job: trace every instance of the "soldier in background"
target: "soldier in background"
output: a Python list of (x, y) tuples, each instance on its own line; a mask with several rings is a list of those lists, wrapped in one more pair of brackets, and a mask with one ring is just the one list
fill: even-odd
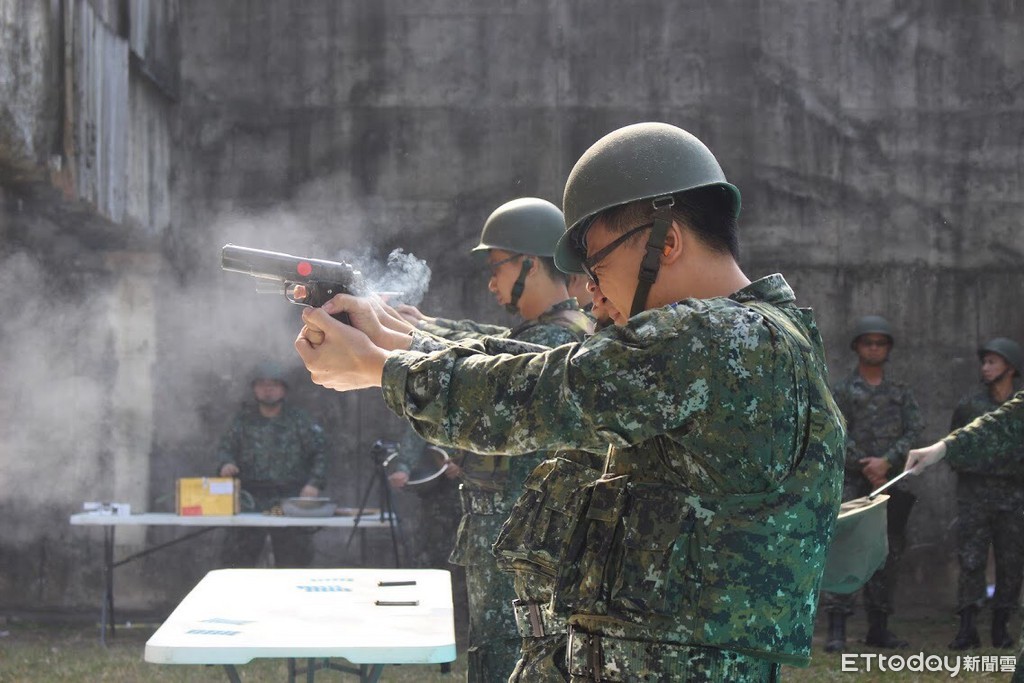
[[(918, 443), (923, 427), (918, 404), (908, 386), (887, 376), (885, 369), (894, 341), (890, 325), (882, 316), (870, 315), (857, 320), (850, 347), (857, 355), (858, 363), (852, 372), (835, 386), (832, 393), (847, 423), (847, 438), (842, 502), (868, 495), (902, 470), (907, 451)], [(906, 544), (906, 527), (915, 496), (897, 485), (886, 492), (891, 496), (887, 506), (889, 552), (885, 563), (865, 584), (862, 595), (870, 624), (864, 642), (875, 647), (901, 648), (909, 645), (888, 630), (888, 619), (893, 610), (893, 602), (899, 562)], [(839, 652), (845, 647), (847, 618), (852, 612), (856, 593), (845, 595), (827, 592), (823, 597), (823, 610), (828, 614), (829, 622), (826, 652)]]
[[(422, 322), (418, 327), (438, 337), (453, 340), (498, 338), (527, 344), (509, 349), (513, 354), (522, 349), (550, 348), (581, 340), (594, 329), (592, 320), (580, 310), (578, 302), (567, 293), (567, 276), (555, 267), (552, 257), (565, 225), (561, 211), (549, 202), (536, 198), (520, 198), (501, 205), (488, 217), (474, 252), (487, 254), (488, 289), (505, 309), (523, 320), (511, 329), (465, 321)], [(471, 683), (507, 680), (520, 658), (521, 641), (511, 605), (516, 596), (511, 576), (500, 570), (491, 548), (529, 474), (548, 455), (538, 452), (513, 458), (501, 455), (466, 453), (461, 464), (463, 515), (450, 561), (465, 567), (469, 609), (469, 655), (468, 678)]]
[[(326, 468), (326, 439), (322, 428), (305, 410), (286, 402), (288, 387), (284, 369), (275, 362), (263, 362), (254, 370), (251, 386), (255, 403), (246, 402), (234, 418), (228, 431), (222, 436), (217, 453), (219, 477), (239, 477), (242, 490), (251, 495), (254, 511), (269, 511), (287, 497), (318, 497), (324, 485)], [(269, 528), (239, 528), (227, 528), (225, 542), (221, 552), (221, 564), (227, 567), (255, 567), (268, 533), (271, 541), (275, 567), (307, 568), (313, 560), (312, 531), (297, 527)]]
[[(930, 446), (909, 452), (905, 469), (914, 471), (917, 476), (928, 467), (947, 457), (951, 466), (971, 465), (972, 469), (990, 468), (992, 472), (1006, 465), (1007, 458), (1019, 461), (1020, 457), (1019, 447), (1024, 441), (1024, 391), (1020, 391), (996, 410), (982, 416)], [(1023, 626), (1018, 646), (1015, 672), (1010, 683), (1024, 683), (1024, 628)]]
[[(950, 463), (957, 474), (957, 507), (959, 576), (957, 602), (961, 626), (949, 646), (954, 651), (981, 646), (975, 619), (987, 596), (985, 576), (990, 544), (994, 553), (996, 582), (992, 605), (991, 637), (994, 648), (1009, 648), (1014, 644), (1007, 630), (1007, 621), (1018, 606), (1024, 570), (1024, 446), (1018, 443), (997, 467), (977, 467), (971, 461)], [(1011, 339), (999, 337), (989, 341), (978, 349), (983, 387), (963, 397), (954, 411), (950, 429), (955, 430), (998, 408), (1020, 389), (1019, 377), (1024, 357), (1020, 346)]]
[(413, 475), (435, 474), (441, 465), (433, 456), (441, 450), (431, 446), (410, 427), (406, 426), (400, 442), (398, 455), (389, 469), (388, 481), (393, 490), (413, 492), (419, 498), (419, 517), (414, 545), (413, 567), (445, 569), (451, 573), (453, 600), (458, 622), (464, 625), (467, 613), (465, 569), (448, 561), (454, 546), (462, 513), (459, 489), (461, 470), (458, 464), (462, 457), (458, 455), (450, 460), (443, 473), (422, 484), (407, 486)]

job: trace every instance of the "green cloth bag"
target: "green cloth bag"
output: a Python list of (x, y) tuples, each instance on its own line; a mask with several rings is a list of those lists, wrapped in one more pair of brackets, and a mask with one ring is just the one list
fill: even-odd
[(863, 585), (885, 561), (888, 551), (887, 524), (887, 507), (888, 495), (880, 494), (872, 500), (866, 497), (851, 500), (841, 505), (834, 536), (827, 557), (821, 587), (822, 591), (844, 594), (853, 593)]

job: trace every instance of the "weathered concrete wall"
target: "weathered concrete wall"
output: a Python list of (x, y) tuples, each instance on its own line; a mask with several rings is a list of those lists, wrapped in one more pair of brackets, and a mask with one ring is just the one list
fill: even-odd
[[(848, 331), (855, 317), (872, 312), (887, 315), (900, 335), (891, 370), (914, 386), (928, 419), (927, 441), (943, 435), (955, 399), (976, 383), (974, 347), (997, 333), (1024, 339), (1024, 317), (1018, 304), (1024, 237), (1017, 225), (1022, 195), (1022, 96), (1017, 77), (1024, 62), (1024, 8), (1019, 2), (719, 3), (504, 3), (501, 8), (455, 1), (315, 2), (287, 8), (271, 3), (183, 3), (182, 150), (192, 171), (179, 182), (183, 214), (179, 227), (198, 241), (229, 217), (288, 211), (303, 230), (252, 230), (267, 247), (324, 253), (369, 242), (381, 253), (399, 244), (429, 262), (434, 276), (423, 308), (442, 314), (501, 320), (468, 253), (490, 208), (514, 196), (535, 195), (558, 201), (568, 168), (587, 145), (616, 126), (641, 120), (666, 120), (693, 131), (708, 142), (744, 195), (744, 264), (751, 276), (784, 271), (804, 304), (817, 308), (836, 374), (849, 371)], [(916, 483), (922, 499), (913, 522), (911, 599), (953, 599), (951, 476), (941, 470)]]
[[(71, 529), (66, 518), (87, 500), (122, 500), (142, 510), (149, 506), (150, 461), (158, 390), (153, 381), (157, 347), (156, 314), (165, 264), (158, 245), (170, 226), (171, 95), (143, 68), (150, 62), (166, 65), (161, 52), (131, 54), (126, 36), (134, 24), (148, 29), (156, 20), (123, 13), (121, 2), (18, 2), (0, 0), (0, 278), (10, 294), (0, 305), (0, 341), (11, 351), (0, 360), (0, 373), (8, 390), (0, 399), (0, 481), (3, 487), (0, 506), (8, 522), (0, 531), (0, 604), (22, 607), (65, 607), (96, 603), (100, 581), (100, 535), (89, 529)], [(163, 599), (148, 595), (140, 568), (128, 568), (121, 577), (145, 605)], [(134, 529), (118, 534), (118, 552), (138, 551), (146, 530)], [(176, 46), (172, 22), (159, 27)]]
[[(149, 509), (167, 509), (172, 479), (206, 472), (216, 439), (246, 392), (248, 369), (255, 358), (273, 354), (294, 364), (294, 397), (324, 420), (336, 450), (329, 492), (346, 505), (354, 503), (370, 477), (369, 445), (400, 430), (374, 391), (341, 396), (308, 385), (291, 350), (298, 310), (273, 297), (257, 297), (245, 278), (219, 272), (219, 247), (227, 241), (308, 255), (358, 254), (367, 266), (400, 246), (428, 263), (433, 273), (424, 311), (507, 322), (488, 294), (477, 262), (468, 254), (490, 209), (515, 196), (536, 195), (558, 202), (569, 167), (590, 143), (617, 126), (642, 120), (665, 120), (691, 130), (708, 143), (743, 194), (744, 265), (751, 276), (784, 271), (803, 303), (816, 308), (836, 374), (849, 369), (848, 328), (859, 314), (884, 313), (899, 333), (892, 370), (914, 386), (928, 418), (927, 441), (942, 435), (957, 396), (975, 386), (975, 345), (996, 334), (1024, 339), (1020, 294), (1023, 100), (1017, 77), (1024, 65), (1024, 6), (1018, 1), (723, 2), (470, 2), (466, 0), (317, 0), (300, 3), (186, 0), (180, 4), (180, 78), (165, 75), (175, 44), (128, 26), (111, 3), (87, 3), (118, 36), (130, 36), (130, 88), (125, 215), (114, 227), (87, 229), (19, 188), (4, 188), (0, 237), (29, 247), (0, 271), (11, 283), (37, 272), (35, 261), (84, 252), (87, 265), (64, 277), (70, 309), (90, 313), (71, 325), (76, 342), (49, 367), (52, 352), (30, 351), (22, 366), (39, 369), (48, 398), (3, 402), (10, 457), (3, 482), (23, 501), (33, 466), (75, 474), (77, 489), (60, 485), (18, 516), (19, 535), (1, 538), (0, 604), (30, 594), (43, 604), (89, 604), (98, 585), (94, 552), (65, 523), (68, 503), (145, 489)], [(19, 87), (19, 104), (7, 108), (0, 96), (0, 151), (0, 165), (26, 167), (45, 179), (52, 150), (67, 149), (48, 107), (57, 96), (13, 59), (0, 60), (0, 87)], [(907, 600), (953, 601), (951, 476), (939, 469), (915, 484), (922, 499), (915, 514)], [(118, 600), (131, 606), (170, 602), (211, 564), (210, 548), (182, 548), (142, 564), (150, 590), (128, 573)], [(54, 73), (52, 18), (36, 5), (0, 0), (0, 50)], [(65, 395), (76, 396), (72, 434), (22, 427), (24, 406), (61, 414)], [(37, 320), (37, 308), (21, 306), (4, 319), (4, 342)], [(318, 544), (323, 563), (352, 561), (335, 536)], [(127, 273), (108, 250), (139, 252)], [(18, 137), (5, 120), (38, 122)], [(92, 430), (120, 425), (117, 440)], [(67, 336), (58, 316), (45, 332)], [(48, 372), (77, 379), (56, 384)], [(151, 541), (173, 532), (150, 530)]]

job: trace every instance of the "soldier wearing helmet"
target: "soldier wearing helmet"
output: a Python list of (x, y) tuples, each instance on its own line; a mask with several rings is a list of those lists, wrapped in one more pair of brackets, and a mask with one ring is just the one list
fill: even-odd
[[(568, 624), (566, 676), (570, 681), (617, 680), (739, 681), (777, 679), (781, 664), (808, 664), (818, 588), (839, 505), (845, 430), (829, 389), (823, 346), (811, 311), (796, 307), (794, 294), (780, 274), (750, 282), (736, 262), (739, 195), (708, 148), (691, 133), (664, 123), (642, 123), (615, 130), (594, 144), (572, 168), (562, 201), (567, 227), (554, 256), (560, 270), (590, 275), (595, 302), (607, 303), (615, 323), (581, 343), (507, 356), (494, 346), (454, 346), (428, 354), (417, 336), (396, 335), (354, 297), (337, 297), (323, 310), (307, 310), (296, 348), (316, 381), (339, 390), (381, 385), (387, 405), (430, 441), (486, 452), (518, 453), (546, 448), (570, 448), (606, 454), (602, 477), (579, 488), (583, 494), (564, 510), (538, 506), (533, 528), (542, 536), (554, 512), (571, 517), (567, 538), (531, 559), (553, 577), (552, 613)], [(327, 314), (348, 309), (358, 330), (344, 329)]]
[[(493, 337), (524, 342), (547, 348), (580, 341), (593, 330), (593, 322), (567, 292), (568, 277), (553, 265), (554, 248), (566, 227), (559, 208), (543, 199), (529, 197), (512, 200), (496, 208), (486, 220), (474, 252), (484, 255), (489, 276), (488, 289), (506, 310), (522, 319), (514, 328), (427, 317), (408, 306), (403, 310), (422, 330), (451, 341)], [(548, 456), (542, 452), (513, 458), (463, 452), (449, 468), (460, 475), (463, 515), (450, 561), (465, 568), (469, 613), (469, 681), (506, 680), (516, 667), (522, 643), (511, 604), (518, 594), (511, 575), (499, 569), (491, 548), (533, 468)], [(390, 476), (391, 485), (400, 487), (409, 476), (399, 470)], [(535, 680), (535, 671), (529, 671), (522, 680)]]
[(582, 314), (579, 301), (568, 293), (570, 278), (555, 267), (553, 257), (555, 245), (566, 229), (563, 215), (556, 206), (543, 199), (528, 197), (507, 202), (493, 211), (484, 223), (479, 242), (471, 251), (484, 255), (489, 276), (488, 289), (507, 312), (520, 317), (523, 321), (512, 329), (469, 320), (455, 320), (425, 316), (412, 306), (400, 306), (403, 316), (422, 330), (449, 340), (473, 339), (483, 336), (500, 336), (549, 345), (557, 345), (565, 337), (559, 332), (549, 341), (543, 328), (550, 325), (574, 330), (576, 339), (592, 330), (592, 321)]
[[(268, 511), (288, 496), (317, 497), (324, 486), (326, 469), (326, 441), (323, 429), (308, 413), (286, 401), (288, 387), (286, 373), (282, 365), (272, 361), (263, 361), (252, 372), (251, 386), (254, 402), (244, 404), (221, 439), (217, 453), (219, 477), (239, 477), (243, 491), (251, 495), (251, 507), (257, 511)], [(275, 567), (308, 567), (313, 558), (312, 537), (307, 529), (293, 528), (269, 528)], [(229, 567), (255, 567), (268, 533), (267, 528), (228, 528), (221, 554), (222, 565)]]
[[(961, 650), (981, 646), (975, 620), (987, 597), (986, 567), (991, 545), (995, 559), (995, 590), (992, 600), (991, 641), (994, 648), (1010, 648), (1014, 642), (1007, 629), (1008, 620), (1018, 607), (1024, 569), (1024, 449), (1019, 446), (1008, 450), (1000, 467), (973, 466), (970, 462), (950, 463), (957, 474), (957, 508), (959, 577), (958, 582), (957, 609), (960, 617), (959, 630), (949, 645), (951, 649)], [(1010, 338), (996, 337), (977, 349), (982, 386), (961, 399), (953, 413), (950, 429), (955, 430), (968, 424), (981, 415), (997, 409), (1021, 388), (1019, 380), (1023, 358), (1021, 347)]]
[[(915, 397), (907, 385), (890, 377), (885, 368), (896, 340), (890, 324), (882, 315), (867, 315), (857, 320), (851, 335), (850, 348), (857, 354), (857, 364), (850, 374), (835, 385), (833, 393), (848, 425), (843, 497), (843, 502), (867, 495), (902, 470), (906, 452), (918, 442), (924, 425)], [(905, 530), (915, 498), (910, 492), (897, 486), (886, 491), (890, 496), (887, 508), (889, 552), (884, 565), (868, 581), (862, 590), (869, 623), (865, 643), (882, 648), (906, 647), (907, 643), (893, 634), (887, 626), (892, 609), (899, 562), (906, 544)], [(846, 638), (846, 620), (853, 611), (855, 595), (826, 593), (823, 597), (823, 609), (829, 617), (826, 651), (836, 652), (844, 650)]]
[[(1009, 459), (1021, 465), (1020, 443), (1024, 443), (1024, 391), (1019, 391), (995, 410), (985, 414), (929, 446), (911, 451), (908, 455), (906, 469), (918, 474), (945, 457), (953, 468), (969, 468), (973, 471), (985, 471), (996, 472), (1010, 464)], [(1024, 626), (1022, 626), (1012, 683), (1024, 683)]]

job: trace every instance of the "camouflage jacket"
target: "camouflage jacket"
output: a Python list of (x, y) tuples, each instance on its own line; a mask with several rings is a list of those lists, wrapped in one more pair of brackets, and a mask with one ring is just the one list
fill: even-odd
[(525, 453), (540, 449), (574, 448), (599, 453), (609, 448), (607, 474), (590, 487), (590, 499), (562, 550), (556, 600), (582, 629), (607, 635), (676, 643), (703, 644), (794, 664), (808, 663), (820, 580), (840, 501), (845, 436), (842, 419), (829, 391), (823, 346), (811, 313), (795, 307), (793, 293), (780, 275), (759, 280), (728, 298), (684, 301), (634, 316), (625, 327), (609, 327), (582, 343), (516, 356), (490, 356), (469, 344), (430, 353), (394, 352), (386, 362), (381, 386), (387, 404), (429, 440), (484, 452)]
[(996, 410), (982, 416), (943, 439), (947, 447), (947, 460), (951, 466), (969, 465), (973, 468), (983, 467), (994, 468), (1000, 467), (1007, 457), (1020, 457), (1020, 450), (1012, 451), (1024, 441), (1024, 391), (1020, 391)]
[[(551, 348), (561, 344), (581, 340), (583, 336), (592, 332), (594, 323), (593, 318), (581, 310), (575, 298), (570, 298), (551, 307), (535, 319), (522, 322), (514, 328), (485, 324), (470, 320), (451, 320), (437, 317), (433, 323), (420, 323), (419, 329), (432, 335), (452, 341), (458, 341), (468, 339), (479, 339), (487, 336), (514, 339), (542, 345)], [(555, 335), (551, 336), (551, 330), (546, 329), (550, 324), (559, 328)], [(559, 330), (570, 330), (571, 334), (565, 335)]]
[(297, 496), (304, 485), (309, 484), (321, 489), (325, 486), (326, 462), (326, 440), (322, 427), (305, 411), (286, 402), (279, 416), (272, 418), (263, 417), (254, 403), (246, 403), (233, 420), (229, 429), (221, 438), (217, 454), (218, 468), (229, 462), (238, 466), (243, 489), (249, 491), (257, 500), (257, 508), (265, 508), (283, 496)]
[[(949, 463), (961, 475), (980, 475), (986, 477), (1010, 478), (1015, 480), (1012, 485), (1019, 486), (1024, 480), (1024, 443), (1020, 443), (994, 459), (995, 465), (988, 467), (973, 466), (969, 463)], [(963, 397), (958, 404), (951, 419), (950, 431), (956, 430), (970, 423), (980, 416), (998, 409), (1001, 404), (993, 402), (987, 387), (983, 387)]]
[(907, 385), (885, 377), (877, 387), (868, 384), (855, 368), (848, 376), (836, 384), (833, 391), (834, 397), (846, 421), (847, 436), (845, 469), (847, 479), (860, 477), (863, 466), (858, 462), (862, 457), (885, 457), (892, 465), (889, 474), (890, 479), (902, 471), (907, 452), (918, 444), (923, 430), (923, 423), (918, 405), (912, 392)]
[[(522, 494), (524, 484), (533, 469), (548, 455), (541, 450), (526, 457), (510, 458), (490, 450), (486, 455), (479, 452), (465, 452), (458, 454), (463, 482), (463, 498), (467, 510), (472, 511), (472, 499), (483, 499), (484, 509), (490, 509), (504, 518), (510, 511), (514, 502)], [(499, 353), (513, 354), (525, 352), (536, 352), (581, 340), (593, 330), (593, 322), (579, 308), (575, 299), (568, 299), (552, 307), (536, 319), (524, 322), (500, 335), (495, 336), (466, 332), (460, 335), (460, 344), (474, 344)], [(491, 547), (495, 539), (492, 533), (484, 532), (484, 528), (490, 528), (490, 521), (466, 517), (461, 524), (451, 562), (464, 565), (493, 562)], [(414, 349), (445, 349), (452, 345), (452, 340), (441, 341), (436, 338), (415, 334)]]

